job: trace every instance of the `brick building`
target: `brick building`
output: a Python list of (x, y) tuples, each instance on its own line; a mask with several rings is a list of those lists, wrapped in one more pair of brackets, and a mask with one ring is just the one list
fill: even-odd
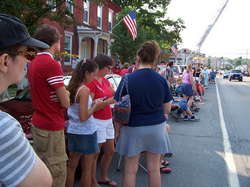
[[(106, 1), (103, 6), (99, 6), (91, 1), (89, 0), (84, 1), (82, 0), (74, 0), (74, 3), (78, 5), (78, 7), (74, 7), (69, 3), (65, 2), (65, 6), (74, 14), (78, 21), (78, 25), (71, 25), (69, 29), (64, 30), (59, 24), (60, 23), (52, 22), (45, 18), (44, 23), (57, 27), (57, 28), (62, 36), (61, 41), (61, 52), (66, 51), (71, 54), (81, 55), (80, 59), (87, 58), (93, 58), (100, 53), (104, 53), (110, 55), (109, 47), (111, 44), (111, 39), (110, 35), (111, 29), (115, 24), (116, 14), (121, 11), (121, 8), (117, 5), (109, 0)], [(62, 67), (64, 72), (71, 72), (72, 66), (72, 57), (63, 57)], [(53, 3), (53, 0), (48, 0), (47, 3)], [(81, 9), (83, 6), (83, 10)]]

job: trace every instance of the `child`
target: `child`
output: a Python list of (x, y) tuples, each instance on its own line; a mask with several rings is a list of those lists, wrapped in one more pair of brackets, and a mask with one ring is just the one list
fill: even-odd
[(182, 80), (183, 79), (179, 78), (177, 80), (175, 92), (176, 92), (178, 96), (183, 97), (183, 91), (182, 84)]
[(90, 83), (95, 77), (98, 71), (98, 66), (93, 60), (89, 59), (85, 59), (78, 63), (67, 88), (70, 93), (70, 107), (68, 108), (69, 126), (67, 131), (68, 133), (68, 138), (69, 160), (67, 170), (67, 174), (66, 187), (73, 187), (74, 181), (74, 174), (80, 158), (82, 154), (83, 155), (81, 159), (82, 167), (81, 186), (91, 186), (91, 170), (94, 159), (95, 154), (99, 151), (97, 140), (97, 125), (93, 117), (93, 114), (97, 107), (104, 102), (100, 99), (96, 99), (93, 103), (91, 97), (89, 88), (84, 85), (86, 83)]
[(201, 101), (204, 95), (204, 90), (202, 86), (199, 81), (199, 79), (195, 79), (196, 84), (194, 85), (196, 85), (196, 89), (198, 94), (198, 96), (199, 94)]

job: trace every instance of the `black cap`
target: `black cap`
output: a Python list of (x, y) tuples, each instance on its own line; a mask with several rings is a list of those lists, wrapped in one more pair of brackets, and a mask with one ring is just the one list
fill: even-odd
[(27, 46), (34, 47), (42, 48), (44, 49), (49, 48), (49, 45), (45, 44), (45, 43), (30, 37), (26, 27), (17, 17), (1, 13), (0, 16), (0, 49), (6, 48), (12, 46), (16, 44), (22, 44)]

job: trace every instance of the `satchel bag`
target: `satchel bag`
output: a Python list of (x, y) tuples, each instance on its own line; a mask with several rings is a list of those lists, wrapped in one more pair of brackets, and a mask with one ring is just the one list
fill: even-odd
[[(125, 74), (123, 80), (119, 95), (119, 102), (114, 104), (114, 115), (115, 121), (119, 123), (126, 124), (130, 121), (129, 120), (131, 109), (130, 96), (128, 90), (128, 74)], [(127, 93), (128, 94), (122, 97), (121, 96), (124, 85), (125, 85)]]

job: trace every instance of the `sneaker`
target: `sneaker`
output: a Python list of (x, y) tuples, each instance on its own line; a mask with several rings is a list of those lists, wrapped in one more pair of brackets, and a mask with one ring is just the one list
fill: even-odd
[(190, 121), (195, 122), (199, 122), (200, 120), (200, 119), (194, 116), (195, 118), (192, 119), (191, 117)]
[(180, 116), (180, 119), (183, 119), (185, 117), (182, 113)]
[(184, 121), (190, 121), (191, 117), (190, 119), (190, 116), (189, 116), (185, 118), (184, 116)]

